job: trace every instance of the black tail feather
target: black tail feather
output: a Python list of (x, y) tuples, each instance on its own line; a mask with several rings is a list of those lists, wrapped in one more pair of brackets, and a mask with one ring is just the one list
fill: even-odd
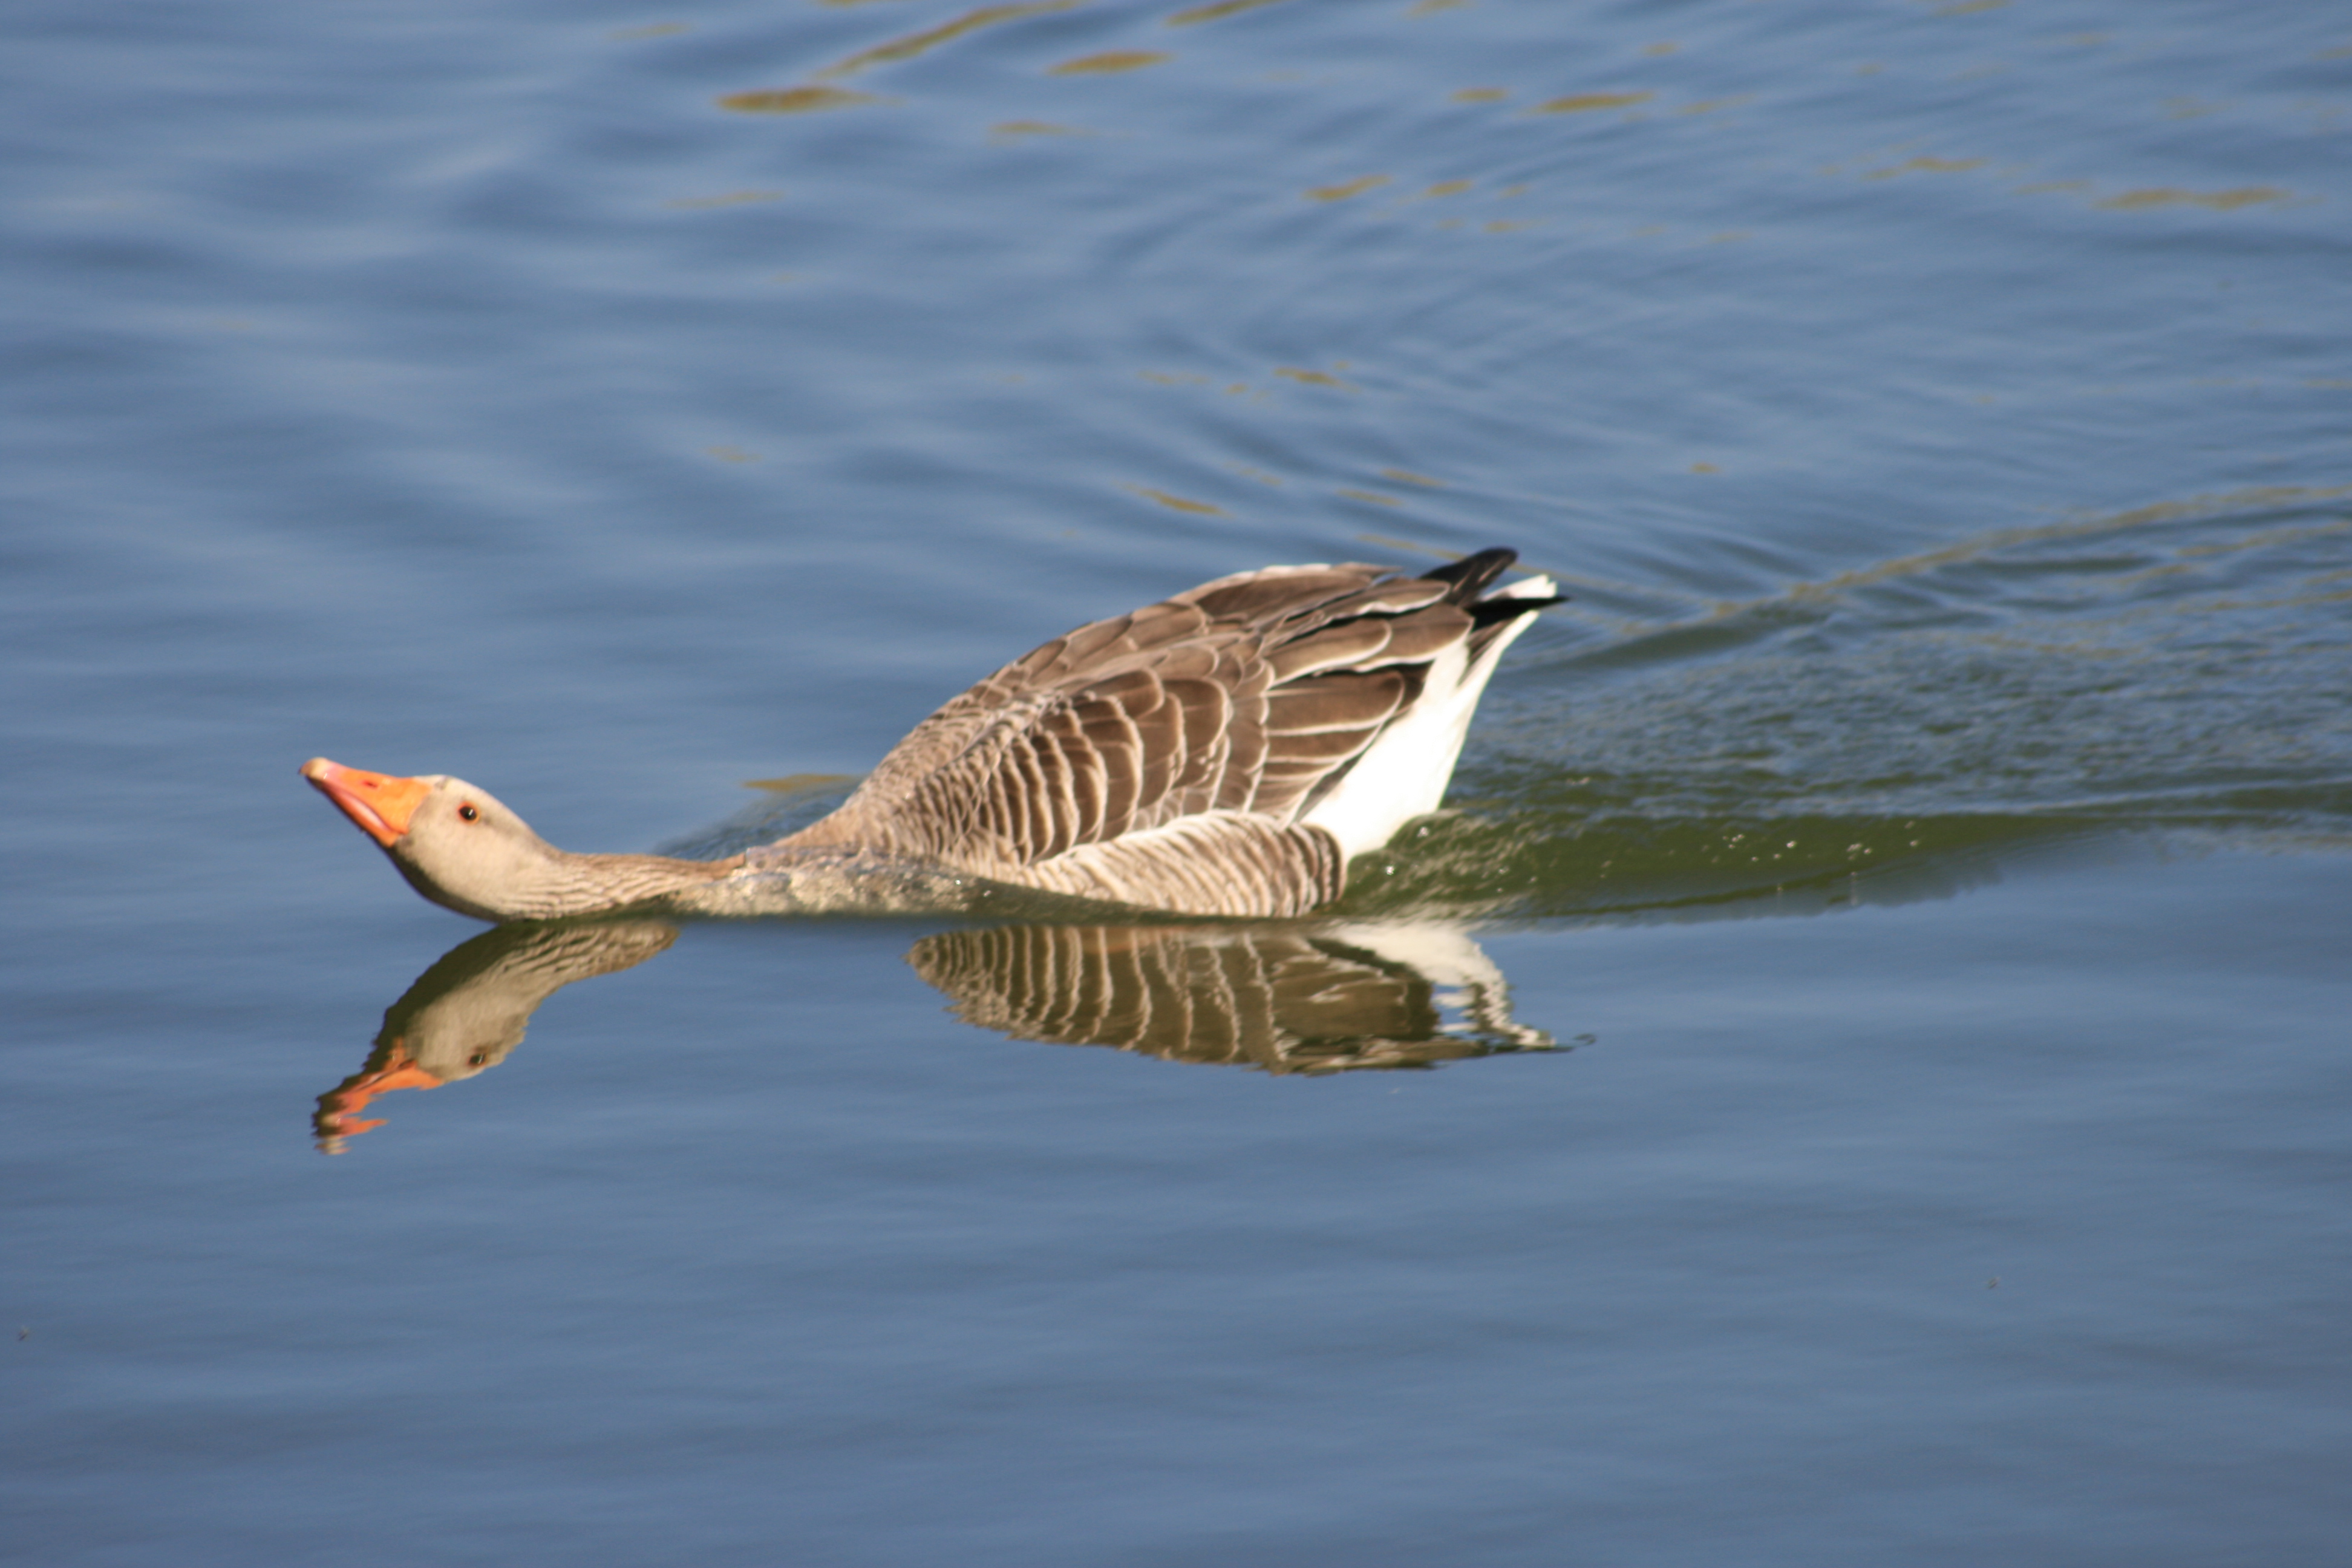
[(1481, 599), (1477, 596), (1495, 583), (1517, 559), (1516, 550), (1493, 546), (1420, 574), (1424, 578), (1451, 584), (1447, 600), (1467, 610), (1478, 627), (1505, 622), (1549, 605), (1567, 602), (1567, 595)]
[(1468, 605), (1517, 561), (1517, 551), (1503, 547), (1492, 547), (1419, 574), (1425, 579), (1448, 583), (1452, 587), (1447, 599), (1458, 605)]

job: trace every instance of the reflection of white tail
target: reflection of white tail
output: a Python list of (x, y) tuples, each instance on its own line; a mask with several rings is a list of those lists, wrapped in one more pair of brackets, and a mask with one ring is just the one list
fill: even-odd
[(1322, 928), (1321, 935), (1417, 972), (1437, 988), (1433, 1000), (1454, 1016), (1439, 1026), (1445, 1033), (1508, 1041), (1524, 1049), (1551, 1048), (1555, 1043), (1549, 1034), (1517, 1023), (1512, 1016), (1507, 984), (1502, 973), (1464, 928), (1425, 921), (1384, 923), (1355, 922)]

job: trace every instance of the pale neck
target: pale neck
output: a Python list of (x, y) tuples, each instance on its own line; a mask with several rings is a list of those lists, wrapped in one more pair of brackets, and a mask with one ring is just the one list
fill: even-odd
[(516, 888), (510, 907), (500, 912), (503, 919), (549, 919), (595, 912), (657, 900), (723, 879), (743, 864), (740, 855), (716, 861), (693, 861), (646, 855), (575, 854), (556, 850), (524, 888)]

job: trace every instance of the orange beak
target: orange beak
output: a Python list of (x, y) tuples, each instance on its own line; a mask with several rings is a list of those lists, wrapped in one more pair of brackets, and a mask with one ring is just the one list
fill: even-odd
[(411, 816), (433, 787), (419, 779), (382, 774), (342, 766), (323, 758), (313, 758), (303, 765), (300, 773), (331, 800), (358, 826), (386, 849), (407, 832)]

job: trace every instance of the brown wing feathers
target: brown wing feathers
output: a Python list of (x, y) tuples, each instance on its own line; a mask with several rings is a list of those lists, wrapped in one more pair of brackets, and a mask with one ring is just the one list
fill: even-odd
[[(1301, 846), (1319, 835), (1286, 826), (1419, 696), (1430, 662), (1483, 628), (1468, 603), (1511, 562), (1509, 551), (1487, 551), (1413, 579), (1371, 565), (1278, 568), (1220, 580), (1051, 641), (951, 700), (898, 745), (838, 813), (794, 837), (799, 844), (855, 843), (1040, 886), (1066, 880), (1043, 863), (1213, 810), (1263, 816), (1285, 855), (1316, 860), (1315, 881), (1338, 873)], [(1080, 858), (1105, 872), (1135, 858), (1124, 849)]]

